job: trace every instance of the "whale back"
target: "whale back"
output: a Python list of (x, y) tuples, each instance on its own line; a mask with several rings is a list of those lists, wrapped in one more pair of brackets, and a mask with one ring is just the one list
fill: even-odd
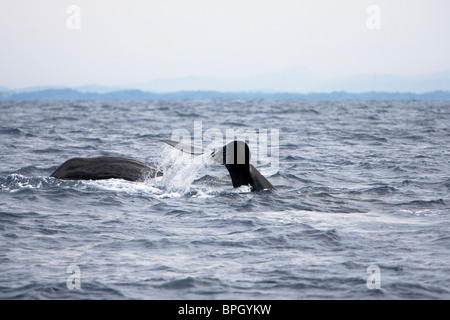
[(68, 160), (52, 173), (51, 176), (58, 179), (69, 180), (98, 180), (115, 178), (120, 179), (124, 179), (130, 181), (137, 181), (144, 180), (148, 177), (153, 177), (162, 175), (162, 172), (156, 170), (156, 168), (152, 165), (128, 158), (118, 157), (106, 157), (85, 158), (75, 158)]

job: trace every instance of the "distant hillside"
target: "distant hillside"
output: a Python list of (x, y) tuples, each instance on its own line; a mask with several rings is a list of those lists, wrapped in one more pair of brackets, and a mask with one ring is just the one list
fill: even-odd
[(102, 93), (90, 92), (82, 92), (72, 89), (45, 89), (45, 90), (18, 92), (0, 92), (0, 100), (4, 101), (11, 100), (157, 100), (180, 99), (292, 99), (315, 100), (450, 100), (450, 91), (434, 91), (423, 93), (393, 92), (375, 92), (351, 93), (342, 91), (327, 93), (309, 93), (305, 94), (284, 92), (274, 93), (252, 92), (230, 92), (208, 91), (182, 91), (166, 93), (155, 93), (138, 90), (125, 90)]
[(1, 99), (62, 99), (156, 99), (179, 98), (221, 98), (236, 97), (240, 98), (269, 97), (308, 99), (322, 98), (331, 99), (364, 99), (368, 98), (382, 99), (386, 97), (392, 99), (446, 99), (446, 92), (450, 92), (450, 70), (425, 74), (409, 75), (387, 74), (363, 74), (348, 76), (325, 77), (310, 71), (306, 67), (297, 66), (274, 73), (249, 76), (233, 77), (189, 76), (173, 78), (158, 78), (145, 82), (106, 86), (102, 84), (92, 84), (77, 86), (56, 86), (52, 85), (28, 87), (17, 89), (10, 89), (0, 86)]

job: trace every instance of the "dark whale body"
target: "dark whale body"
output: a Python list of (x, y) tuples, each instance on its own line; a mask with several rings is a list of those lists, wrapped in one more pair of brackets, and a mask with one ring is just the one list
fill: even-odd
[(51, 174), (51, 177), (66, 180), (96, 180), (116, 178), (131, 181), (139, 181), (144, 180), (149, 177), (162, 176), (162, 172), (157, 170), (154, 166), (146, 163), (131, 159), (122, 157), (95, 157), (93, 158), (74, 158), (67, 161), (60, 166), (56, 171)]
[[(131, 181), (140, 181), (157, 176), (162, 176), (163, 172), (158, 170), (155, 166), (129, 158), (119, 157), (104, 157), (84, 158), (75, 158), (68, 160), (52, 173), (50, 177), (66, 180), (96, 180), (116, 178)], [(267, 189), (275, 189), (272, 185), (250, 162), (250, 151), (248, 146), (245, 142), (237, 141), (231, 142), (223, 147), (212, 151), (192, 147), (176, 141), (166, 140), (162, 140), (166, 143), (184, 152), (197, 156), (206, 153), (210, 153), (214, 161), (225, 166), (229, 172), (234, 188), (246, 185), (250, 186), (252, 191), (259, 191)]]

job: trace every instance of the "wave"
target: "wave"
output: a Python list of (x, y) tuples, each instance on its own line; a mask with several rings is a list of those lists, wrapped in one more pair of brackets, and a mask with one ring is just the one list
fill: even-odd
[(392, 194), (398, 192), (398, 190), (394, 187), (387, 185), (382, 185), (384, 186), (380, 186), (368, 188), (360, 190), (354, 190), (349, 192), (350, 194), (357, 195), (361, 195), (366, 194), (379, 196)]
[(153, 286), (154, 288), (168, 290), (174, 290), (176, 291), (181, 290), (186, 291), (184, 290), (192, 291), (192, 293), (199, 295), (204, 295), (208, 296), (213, 294), (217, 294), (226, 292), (228, 286), (223, 283), (219, 279), (206, 277), (202, 278), (190, 277), (182, 278), (167, 280), (161, 284)]
[(91, 282), (87, 282), (83, 281), (79, 290), (71, 290), (67, 288), (67, 284), (64, 282), (50, 283), (32, 283), (18, 287), (0, 287), (0, 299), (9, 300), (45, 300), (54, 299), (61, 300), (84, 299), (124, 299), (125, 297), (120, 291), (97, 281)]
[(62, 149), (58, 149), (49, 147), (50, 148), (39, 149), (35, 149), (31, 151), (32, 153), (39, 154), (46, 154), (59, 153), (63, 151)]
[(3, 135), (20, 135), (25, 133), (18, 128), (0, 128), (0, 134)]

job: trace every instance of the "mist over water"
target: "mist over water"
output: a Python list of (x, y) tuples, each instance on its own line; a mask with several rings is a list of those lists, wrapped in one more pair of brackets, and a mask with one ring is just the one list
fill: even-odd
[[(324, 101), (277, 100), (224, 100), (0, 102), (0, 299), (372, 299), (450, 299), (449, 271), (450, 189), (449, 151), (450, 139), (450, 103), (434, 101)], [(265, 176), (277, 190), (253, 193), (245, 187), (234, 190), (226, 168), (208, 159), (209, 155), (193, 158), (161, 142), (179, 128), (193, 133), (195, 121), (201, 121), (204, 131), (215, 128), (224, 133), (229, 129), (279, 129), (279, 171)], [(48, 176), (69, 157), (124, 156), (154, 164), (165, 172), (164, 176), (137, 183), (114, 179), (99, 181), (61, 181)], [(73, 264), (81, 268), (80, 289), (69, 290), (67, 268)], [(369, 289), (367, 268), (374, 265), (380, 269), (380, 289)], [(268, 164), (254, 164), (263, 174)]]

